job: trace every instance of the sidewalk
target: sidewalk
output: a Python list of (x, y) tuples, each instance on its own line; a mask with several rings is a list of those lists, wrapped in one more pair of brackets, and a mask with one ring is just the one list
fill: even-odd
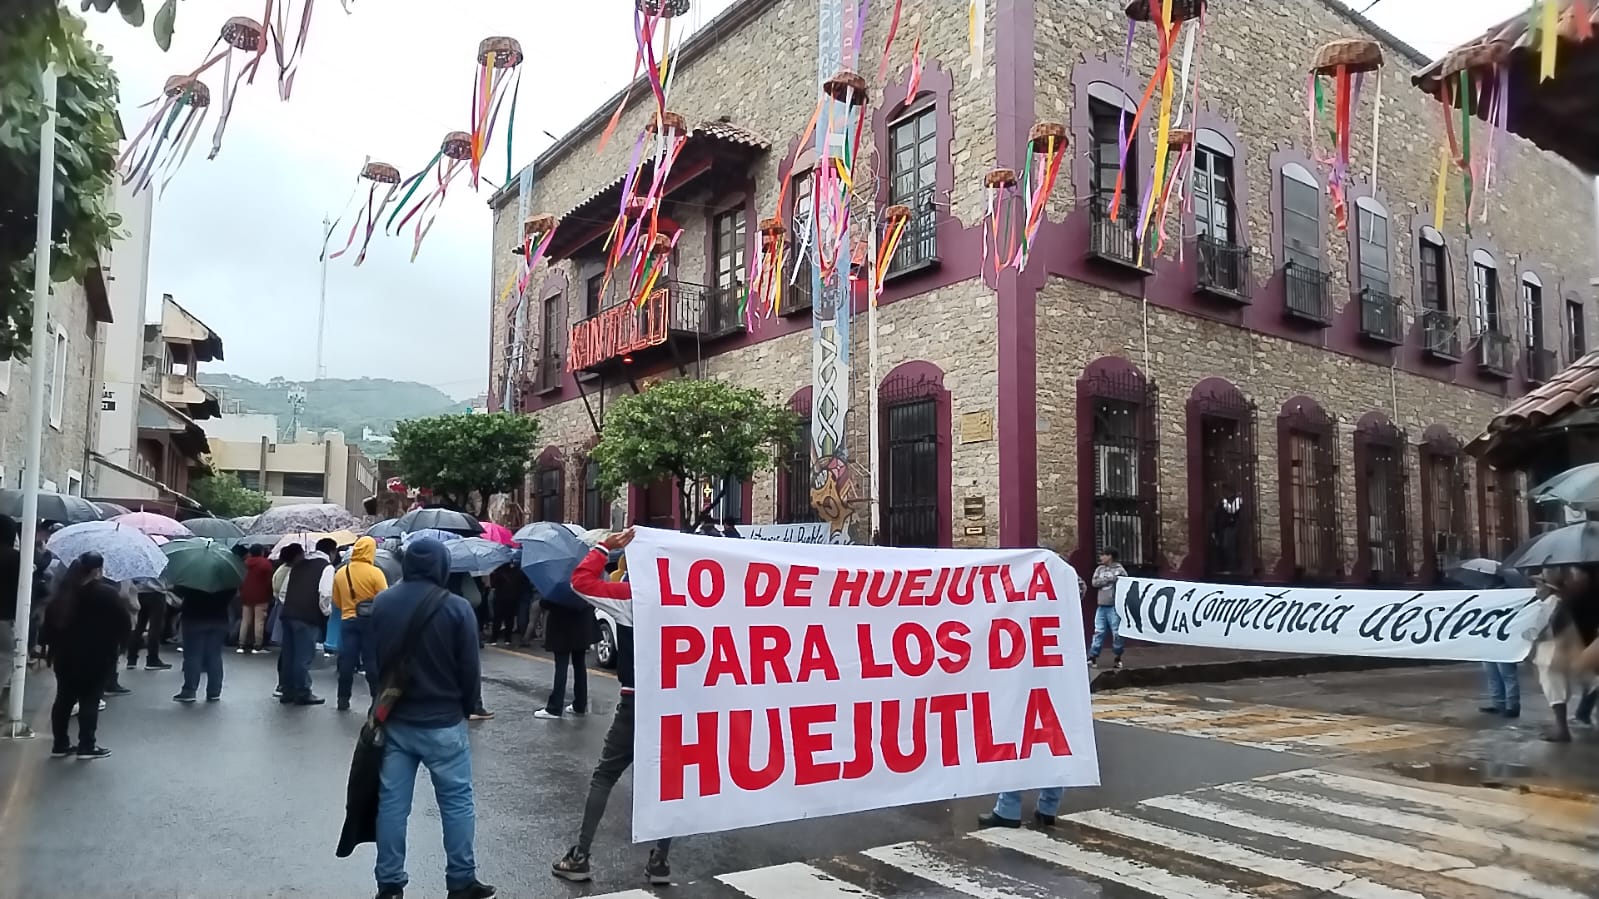
[(1103, 652), (1099, 661), (1107, 667), (1091, 670), (1091, 689), (1095, 691), (1133, 687), (1144, 687), (1191, 683), (1211, 683), (1249, 678), (1298, 676), (1317, 673), (1411, 667), (1430, 664), (1414, 660), (1343, 656), (1330, 656), (1229, 650), (1129, 641), (1123, 659), (1123, 670), (1109, 669), (1110, 652)]

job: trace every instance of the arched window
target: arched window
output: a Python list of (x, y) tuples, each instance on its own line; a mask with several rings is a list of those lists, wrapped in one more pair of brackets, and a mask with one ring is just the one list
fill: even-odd
[(559, 448), (552, 446), (545, 449), (538, 458), (536, 465), (535, 503), (535, 521), (565, 522), (564, 507), (564, 460)]
[(1326, 269), (1322, 239), (1321, 184), (1301, 163), (1289, 162), (1279, 170), (1280, 202), (1278, 217), (1282, 255), (1286, 312), (1294, 319), (1317, 326), (1325, 326), (1331, 322), (1330, 273)]
[(1279, 455), (1279, 487), (1282, 527), (1283, 563), (1287, 576), (1296, 583), (1323, 584), (1337, 580), (1342, 573), (1338, 508), (1339, 480), (1336, 421), (1315, 401), (1302, 395), (1286, 402), (1278, 419)]
[(1532, 271), (1524, 271), (1521, 275), (1521, 311), (1524, 345), (1530, 350), (1541, 350), (1545, 346), (1543, 322), (1544, 316), (1543, 283), (1539, 275)]
[(1423, 580), (1430, 584), (1438, 583), (1447, 569), (1467, 556), (1469, 529), (1469, 490), (1460, 442), (1443, 427), (1434, 425), (1426, 430), (1420, 450), (1421, 489), (1423, 540)]
[(1113, 548), (1122, 564), (1130, 570), (1152, 573), (1160, 570), (1159, 540), (1157, 390), (1139, 369), (1123, 359), (1106, 356), (1089, 365), (1078, 382), (1080, 445), (1079, 468), (1089, 500), (1088, 517), (1080, 523), (1082, 538), (1091, 552)]
[(1230, 299), (1242, 299), (1248, 291), (1249, 249), (1243, 245), (1238, 198), (1234, 190), (1238, 181), (1235, 163), (1236, 150), (1231, 141), (1214, 129), (1199, 129), (1196, 134), (1192, 178), (1193, 225), (1195, 230), (1199, 270), (1199, 285), (1204, 291)]
[(1385, 415), (1373, 412), (1361, 418), (1354, 435), (1357, 543), (1356, 580), (1372, 584), (1401, 584), (1409, 578), (1404, 434)]
[(789, 407), (800, 419), (791, 443), (784, 451), (777, 472), (776, 501), (776, 522), (782, 524), (817, 522), (821, 518), (811, 500), (811, 475), (812, 471), (811, 448), (812, 387), (807, 386), (795, 392), (789, 402)]
[(878, 488), (883, 545), (937, 547), (950, 545), (952, 534), (951, 436), (952, 420), (950, 394), (943, 386), (943, 372), (930, 363), (917, 361), (899, 364), (879, 385), (882, 481)]
[(1488, 252), (1478, 249), (1472, 255), (1472, 296), (1471, 327), (1474, 336), (1479, 336), (1486, 332), (1501, 332), (1500, 321), (1499, 288), (1497, 265), (1495, 260)]
[(1461, 354), (1458, 317), (1451, 308), (1451, 292), (1452, 282), (1446, 241), (1442, 233), (1430, 226), (1424, 225), (1418, 229), (1415, 251), (1416, 287), (1424, 349), (1429, 358), (1448, 363), (1458, 361)]
[(586, 528), (604, 528), (610, 525), (610, 506), (600, 486), (600, 467), (598, 462), (592, 458), (586, 458), (583, 467), (583, 523)]
[(1394, 345), (1404, 342), (1404, 325), (1400, 306), (1392, 291), (1391, 240), (1390, 218), (1386, 209), (1374, 198), (1362, 197), (1356, 200), (1356, 225), (1351, 240), (1354, 262), (1355, 283), (1360, 304), (1361, 334), (1377, 342)]
[(1232, 383), (1219, 378), (1211, 378), (1197, 384), (1188, 401), (1189, 504), (1189, 555), (1202, 563), (1191, 566), (1192, 572), (1209, 580), (1241, 580), (1253, 577), (1258, 570), (1258, 494), (1256, 480), (1256, 408)]
[(937, 258), (938, 158), (942, 144), (939, 132), (938, 96), (925, 92), (907, 100), (887, 123), (889, 193), (888, 204), (905, 206), (912, 211), (901, 242), (889, 264), (889, 275), (920, 269)]
[[(1121, 89), (1102, 81), (1089, 84), (1090, 172), (1090, 253), (1097, 258), (1142, 271), (1144, 264), (1137, 233), (1137, 213), (1141, 187), (1138, 140), (1131, 128), (1137, 106)], [(1118, 177), (1121, 181), (1120, 203), (1114, 220), (1111, 214), (1115, 202)], [(1125, 165), (1122, 158), (1122, 145), (1126, 144)]]

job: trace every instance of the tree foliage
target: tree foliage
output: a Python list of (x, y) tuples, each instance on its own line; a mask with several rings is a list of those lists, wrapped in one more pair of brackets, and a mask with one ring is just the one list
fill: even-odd
[(393, 451), (399, 476), (408, 486), (426, 488), (453, 506), (464, 510), (474, 491), (477, 495), (477, 512), (481, 518), (487, 511), (487, 499), (494, 493), (508, 492), (522, 485), (539, 435), (539, 423), (535, 418), (511, 413), (452, 414), (399, 422), (395, 427)]
[(258, 515), (270, 508), (271, 502), (266, 494), (245, 487), (233, 472), (213, 472), (193, 482), (190, 488), (191, 495), (213, 515), (222, 518)]
[(54, 62), (58, 72), (56, 167), (53, 201), (51, 279), (57, 282), (79, 279), (98, 263), (99, 252), (109, 246), (121, 219), (110, 207), (120, 142), (117, 81), (106, 56), (86, 39), (84, 21), (53, 4), (27, 0), (21, 13), (0, 16), (0, 358), (26, 355), (31, 327), (31, 298), (37, 205), (38, 159), (44, 117), (42, 74), (48, 62)]
[[(102, 13), (107, 12), (115, 6), (124, 20), (134, 27), (142, 27), (146, 19), (145, 0), (81, 0), (80, 8), (86, 12), (91, 8)], [(152, 19), (152, 31), (157, 43), (163, 51), (169, 50), (175, 27), (177, 0), (162, 0)], [(56, 0), (49, 0), (52, 4)]]
[(734, 479), (743, 482), (775, 464), (780, 447), (788, 446), (800, 421), (788, 407), (770, 402), (757, 390), (737, 387), (721, 381), (684, 379), (660, 382), (638, 394), (621, 397), (607, 410), (601, 438), (590, 456), (599, 464), (601, 488), (612, 495), (624, 485), (647, 486), (668, 477), (677, 480), (684, 522), (694, 519), (694, 490), (697, 485)]

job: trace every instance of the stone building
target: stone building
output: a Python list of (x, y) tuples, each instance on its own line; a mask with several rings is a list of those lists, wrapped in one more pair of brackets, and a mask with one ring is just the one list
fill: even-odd
[[(1454, 557), (1506, 551), (1527, 526), (1517, 477), (1471, 463), (1460, 451), (1500, 407), (1586, 351), (1594, 223), (1591, 186), (1572, 166), (1515, 138), (1501, 138), (1499, 173), (1468, 232), (1458, 173), (1451, 176), (1442, 228), (1433, 228), (1442, 111), (1406, 81), (1427, 60), (1334, 0), (1217, 4), (1208, 15), (1201, 53), (1193, 210), (1171, 215), (1166, 250), (1140, 263), (1136, 238), (1106, 211), (1117, 172), (1118, 131), (1156, 65), (1153, 31), (1141, 25), (1126, 77), (1120, 57), (1128, 29), (1121, 2), (998, 0), (989, 4), (982, 60), (970, 64), (964, 3), (909, 3), (886, 84), (872, 84), (864, 180), (914, 213), (880, 298), (876, 384), (868, 375), (864, 298), (855, 300), (847, 442), (863, 497), (876, 498), (885, 542), (948, 546), (1045, 545), (1088, 567), (1097, 546), (1115, 546), (1129, 567), (1195, 577), (1273, 582), (1410, 582), (1431, 580)], [(786, 198), (804, 194), (813, 157), (799, 140), (816, 105), (816, 4), (807, 0), (741, 0), (704, 27), (678, 55), (670, 104), (694, 129), (667, 185), (664, 213), (681, 227), (660, 344), (619, 349), (590, 339), (616, 298), (602, 295), (603, 245), (633, 142), (654, 107), (635, 98), (603, 151), (598, 144), (620, 94), (536, 159), (528, 197), (514, 181), (495, 196), (490, 402), (540, 416), (548, 442), (529, 477), (529, 515), (600, 525), (611, 517), (585, 456), (613, 398), (659, 377), (711, 377), (753, 386), (809, 415), (813, 342), (808, 291), (792, 290), (788, 307), (747, 327), (726, 307), (757, 249), (756, 221), (775, 212), (782, 172), (794, 173)], [(1307, 142), (1305, 71), (1320, 44), (1357, 35), (1379, 40), (1387, 58), (1380, 91), (1368, 82), (1354, 127), (1347, 231), (1335, 228), (1319, 152)], [(1024, 273), (984, 271), (984, 174), (998, 166), (1020, 168), (1034, 122), (1065, 124), (1072, 147)], [(808, 463), (787, 466), (731, 493), (727, 515), (755, 523), (808, 520)], [(515, 254), (523, 214), (554, 214), (561, 224), (522, 305), (501, 295), (522, 262)], [(674, 524), (665, 490), (630, 490), (627, 520)], [(1136, 197), (1153, 169), (1150, 128), (1130, 140), (1126, 194)], [(879, 391), (882, 484), (868, 483), (867, 418), (870, 390)], [(887, 30), (877, 9), (866, 25), (860, 68), (873, 77)], [(917, 95), (907, 98), (910, 35), (919, 35), (926, 60)], [(1381, 95), (1382, 123), (1373, 166), (1372, 101)], [(864, 509), (852, 529), (867, 540)]]

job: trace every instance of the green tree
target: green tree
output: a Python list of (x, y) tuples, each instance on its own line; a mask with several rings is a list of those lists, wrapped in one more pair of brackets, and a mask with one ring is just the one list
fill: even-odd
[(757, 390), (737, 387), (718, 380), (682, 380), (661, 381), (641, 393), (621, 397), (607, 410), (601, 438), (591, 456), (599, 464), (601, 488), (611, 495), (625, 485), (646, 486), (671, 477), (678, 484), (681, 516), (685, 523), (693, 523), (699, 511), (695, 488), (705, 484), (724, 486), (730, 480), (745, 481), (776, 463), (780, 448), (790, 444), (799, 422), (797, 416), (785, 406), (771, 403)]
[(537, 419), (512, 413), (452, 414), (399, 422), (394, 431), (393, 453), (401, 479), (409, 486), (426, 487), (456, 509), (466, 509), (475, 491), (477, 496), (476, 515), (486, 517), (489, 497), (494, 493), (509, 492), (522, 484), (540, 432)]
[(0, 14), (0, 358), (19, 357), (27, 353), (31, 324), (39, 151), (43, 123), (42, 74), (49, 61), (58, 69), (56, 165), (50, 278), (58, 283), (82, 278), (98, 261), (101, 250), (109, 247), (121, 217), (109, 208), (120, 143), (117, 82), (106, 56), (86, 39), (84, 21), (50, 2), (22, 0), (22, 12)]
[(213, 472), (191, 483), (190, 494), (214, 516), (224, 518), (258, 515), (270, 508), (271, 502), (266, 494), (245, 487), (233, 472)]
[[(86, 12), (92, 8), (100, 13), (108, 12), (114, 5), (127, 23), (140, 28), (145, 23), (146, 13), (144, 0), (81, 0), (80, 9)], [(170, 49), (170, 45), (175, 26), (177, 0), (162, 0), (154, 15), (152, 22), (152, 31), (156, 41), (163, 51)], [(53, 5), (56, 0), (47, 0)], [(33, 0), (42, 3), (46, 0)]]

